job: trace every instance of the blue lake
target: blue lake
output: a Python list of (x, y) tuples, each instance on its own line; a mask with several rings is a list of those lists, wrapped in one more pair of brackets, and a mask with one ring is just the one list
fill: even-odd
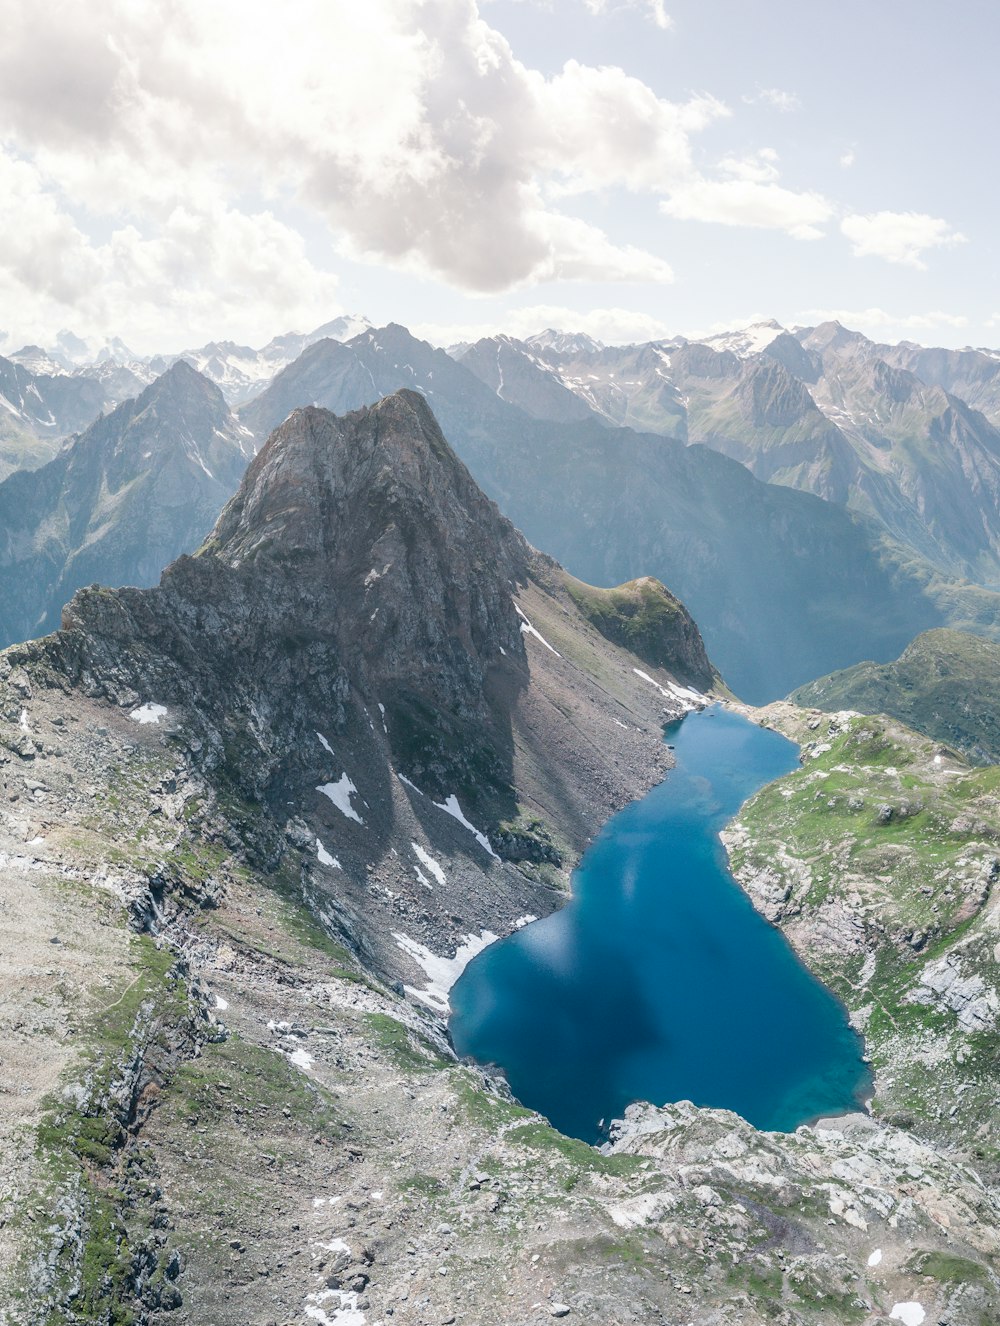
[(850, 1028), (844, 1008), (803, 966), (780, 932), (760, 916), (730, 875), (718, 832), (758, 788), (798, 767), (796, 747), (778, 734), (717, 707), (687, 717), (667, 730), (678, 763), (662, 783), (611, 820), (586, 853), (573, 879), (573, 898), (564, 909), (493, 945), (472, 961), (451, 992), (451, 1035), (457, 1052), (504, 1068), (515, 1095), (566, 1133), (594, 1143), (603, 1139), (606, 1125), (639, 1098), (661, 1104), (682, 1099), (735, 1111), (759, 1128), (789, 1131), (804, 1122), (857, 1108), (872, 1086), (860, 1038)]

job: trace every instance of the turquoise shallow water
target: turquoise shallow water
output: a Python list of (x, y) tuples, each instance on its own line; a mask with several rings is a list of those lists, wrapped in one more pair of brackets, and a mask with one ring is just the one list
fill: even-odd
[(856, 1108), (871, 1086), (859, 1037), (850, 1029), (843, 1006), (801, 964), (780, 932), (760, 917), (730, 874), (717, 832), (758, 788), (797, 767), (797, 748), (782, 737), (719, 707), (690, 715), (667, 731), (678, 763), (662, 783), (610, 821), (586, 853), (573, 879), (573, 899), (563, 910), (491, 946), (470, 963), (451, 993), (451, 1036), (458, 1052), (504, 1068), (516, 1097), (548, 1117), (561, 1131), (591, 1142), (602, 1140), (606, 1124), (637, 1098), (660, 1104), (682, 1099), (734, 1110), (759, 1128), (789, 1131), (807, 1120)]

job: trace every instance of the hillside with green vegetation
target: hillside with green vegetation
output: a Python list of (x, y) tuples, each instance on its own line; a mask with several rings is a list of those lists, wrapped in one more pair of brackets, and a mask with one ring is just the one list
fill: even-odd
[(951, 745), (976, 764), (1000, 763), (1000, 645), (981, 637), (950, 629), (937, 629), (920, 634), (894, 662), (880, 664), (868, 661), (821, 678), (794, 691), (790, 698), (797, 704), (832, 712), (846, 709), (891, 715), (927, 736)]
[(1000, 1160), (995, 1138), (982, 1124), (994, 1107), (998, 1012), (996, 880), (1000, 874), (1000, 768), (975, 768), (891, 719), (842, 714), (824, 718), (782, 703), (765, 710), (766, 718), (802, 744), (803, 768), (759, 791), (725, 835), (734, 872), (761, 912), (782, 928), (805, 961), (845, 1000), (855, 1026), (864, 1033), (876, 1076), (874, 1112), (930, 1138), (950, 1133), (967, 1139), (976, 1164), (995, 1171)]
[(680, 601), (658, 579), (645, 576), (607, 590), (589, 585), (563, 572), (565, 587), (576, 606), (604, 637), (629, 650), (654, 667), (666, 668), (703, 690), (711, 689), (719, 679), (710, 663), (698, 628)]

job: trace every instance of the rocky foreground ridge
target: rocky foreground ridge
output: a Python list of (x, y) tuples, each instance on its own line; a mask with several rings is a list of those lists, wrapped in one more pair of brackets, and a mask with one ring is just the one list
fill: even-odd
[(661, 722), (697, 703), (714, 676), (691, 620), (662, 587), (647, 581), (596, 592), (532, 549), (474, 486), (418, 394), (405, 391), (344, 419), (316, 409), (299, 410), (270, 437), (201, 552), (174, 563), (155, 590), (82, 590), (55, 636), (0, 654), (0, 972), (0, 1013), (9, 1029), (0, 1052), (0, 1310), (11, 1323), (371, 1324), (597, 1322), (741, 1323), (886, 1322), (896, 1304), (915, 1304), (955, 1326), (983, 1326), (997, 1309), (998, 1202), (958, 1132), (873, 1119), (765, 1136), (726, 1111), (634, 1106), (607, 1155), (558, 1134), (487, 1073), (455, 1061), (444, 1030), (448, 988), (467, 957), (491, 938), (561, 903), (572, 863), (603, 819), (664, 771)]

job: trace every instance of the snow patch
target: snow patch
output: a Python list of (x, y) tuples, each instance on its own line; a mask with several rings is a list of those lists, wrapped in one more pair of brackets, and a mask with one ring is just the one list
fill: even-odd
[(316, 841), (317, 857), (320, 864), (338, 869), (342, 869), (341, 865), (338, 859), (331, 855), (324, 846), (321, 840), (317, 836)]
[[(478, 830), (466, 817), (462, 811), (456, 795), (451, 793), (442, 803), (432, 802), (435, 807), (450, 815), (472, 834), (484, 849), (495, 859), (500, 860), (485, 834)], [(425, 795), (415, 784), (404, 775), (397, 772), (396, 776), (401, 782), (419, 795)]]
[[(358, 1307), (358, 1297), (356, 1293), (330, 1289), (308, 1297), (304, 1310), (306, 1316), (321, 1326), (365, 1326), (365, 1316)], [(331, 1304), (330, 1313), (319, 1304)], [(332, 1306), (333, 1299), (337, 1301), (337, 1306)]]
[(221, 1011), (227, 1010), (229, 1006), (228, 1001), (221, 996), (217, 994), (215, 996), (215, 1006), (216, 1010)]
[[(446, 884), (445, 872), (441, 866), (424, 848), (415, 841), (411, 841), (411, 847), (420, 861), (430, 872), (442, 887)], [(426, 878), (422, 876), (418, 869), (417, 873), (422, 883), (427, 884)]]
[(468, 831), (472, 833), (481, 846), (495, 859), (500, 859), (492, 847), (487, 837), (470, 823), (462, 811), (456, 795), (451, 793), (443, 804), (435, 802), (433, 804), (450, 815), (465, 827)]
[(308, 1070), (312, 1068), (314, 1063), (314, 1057), (305, 1050), (301, 1048), (297, 1048), (289, 1054), (289, 1058), (292, 1063), (304, 1070)]
[(878, 1266), (881, 1263), (883, 1255), (881, 1249), (875, 1249), (869, 1256), (867, 1260), (867, 1266), (872, 1267)]
[(518, 930), (538, 919), (535, 915), (527, 914), (516, 919), (513, 924), (513, 929)]
[(542, 644), (546, 648), (557, 657), (562, 657), (537, 630), (531, 623), (519, 607), (515, 602), (514, 606), (521, 620), (520, 630), (523, 635), (531, 635), (538, 639)]
[(463, 939), (452, 958), (435, 955), (431, 950), (403, 933), (392, 932), (397, 946), (420, 966), (427, 977), (427, 983), (423, 991), (406, 985), (405, 991), (438, 1013), (447, 1014), (450, 1010), (448, 994), (471, 959), (499, 938), (490, 931), (484, 931), (478, 936), (471, 934)]
[(155, 703), (145, 703), (130, 713), (129, 717), (134, 721), (142, 725), (157, 724), (168, 713), (168, 709), (163, 705)]
[(354, 810), (350, 800), (352, 794), (357, 795), (357, 789), (345, 771), (338, 781), (317, 786), (316, 790), (330, 799), (334, 806), (346, 817), (360, 824), (364, 823), (362, 817)]
[(333, 1238), (328, 1243), (316, 1242), (313, 1246), (332, 1253), (346, 1252), (350, 1253), (350, 1248), (346, 1241), (340, 1238)]
[(926, 1317), (925, 1309), (918, 1301), (895, 1303), (890, 1313), (890, 1319), (901, 1321), (906, 1326), (921, 1326)]
[(637, 668), (633, 667), (632, 671), (641, 679), (654, 686), (666, 698), (680, 701), (686, 708), (690, 709), (704, 704), (705, 698), (701, 693), (689, 687), (683, 687), (672, 681), (668, 681), (667, 690), (648, 674)]
[(383, 730), (388, 735), (388, 731), (386, 723), (386, 711), (383, 704), (379, 703), (378, 708), (380, 712)]
[(323, 747), (330, 755), (334, 755), (334, 752), (330, 744), (323, 734), (318, 731), (315, 734)]

